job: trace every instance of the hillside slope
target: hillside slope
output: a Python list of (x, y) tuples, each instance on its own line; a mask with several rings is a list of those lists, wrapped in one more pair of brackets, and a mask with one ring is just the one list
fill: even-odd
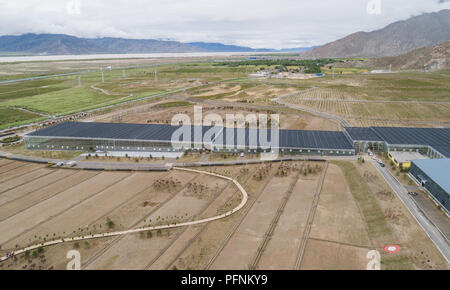
[(444, 10), (434, 13), (426, 13), (406, 20), (393, 23), (380, 30), (369, 32), (358, 32), (338, 40), (313, 49), (303, 54), (304, 57), (312, 58), (325, 57), (373, 57), (392, 56), (399, 55), (424, 46), (432, 46), (450, 40), (450, 10)]
[(427, 69), (427, 70), (441, 68), (441, 69), (450, 67), (450, 41), (448, 41), (432, 47), (425, 47), (418, 49), (412, 51), (402, 55), (393, 57), (385, 57), (374, 60), (370, 62), (370, 66), (376, 68), (386, 68), (392, 64), (392, 68), (396, 70), (404, 70)]

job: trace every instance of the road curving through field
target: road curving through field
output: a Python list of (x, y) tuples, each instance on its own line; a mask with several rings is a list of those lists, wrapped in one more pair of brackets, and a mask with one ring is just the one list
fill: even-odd
[[(167, 225), (144, 227), (133, 229), (100, 234), (96, 234), (78, 237), (70, 237), (33, 245), (13, 252), (15, 256), (37, 249), (41, 247), (46, 247), (63, 243), (70, 242), (93, 239), (109, 237), (118, 236), (142, 232), (148, 231), (168, 229), (202, 224), (225, 218), (241, 210), (246, 204), (248, 199), (248, 195), (244, 188), (233, 178), (209, 172), (186, 168), (173, 167), (174, 170), (185, 171), (213, 176), (227, 180), (232, 181), (242, 194), (242, 199), (239, 205), (233, 209), (223, 214), (216, 216), (195, 221), (186, 222), (177, 224), (177, 223)], [(10, 258), (11, 257), (5, 256), (0, 257), (0, 263)]]

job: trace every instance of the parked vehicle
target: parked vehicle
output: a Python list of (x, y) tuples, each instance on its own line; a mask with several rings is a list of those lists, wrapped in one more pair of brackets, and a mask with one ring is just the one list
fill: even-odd
[(69, 167), (73, 167), (76, 166), (77, 163), (74, 161), (69, 161), (69, 163), (68, 161), (66, 165)]

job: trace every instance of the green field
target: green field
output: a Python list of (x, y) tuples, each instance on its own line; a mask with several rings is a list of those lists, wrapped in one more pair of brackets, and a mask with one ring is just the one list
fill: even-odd
[[(0, 106), (2, 110), (0, 121), (0, 128), (43, 118), (33, 112), (48, 115), (63, 115), (120, 103), (162, 93), (177, 92), (183, 88), (198, 86), (200, 82), (210, 84), (186, 92), (192, 96), (203, 94), (202, 98), (213, 99), (221, 99), (240, 93), (235, 96), (244, 102), (247, 97), (243, 91), (252, 87), (264, 85), (267, 89), (267, 93), (263, 91), (255, 98), (260, 100), (274, 96), (269, 93), (271, 89), (291, 89), (301, 90), (314, 86), (335, 89), (361, 99), (370, 100), (419, 101), (450, 102), (450, 69), (431, 73), (419, 72), (407, 72), (388, 74), (367, 74), (365, 69), (355, 68), (336, 68), (334, 77), (329, 74), (321, 78), (303, 80), (279, 79), (248, 80), (247, 74), (265, 68), (275, 69), (275, 67), (283, 66), (289, 69), (314, 65), (311, 61), (282, 59), (283, 60), (245, 60), (238, 62), (207, 62), (159, 65), (157, 69), (159, 78), (155, 79), (155, 68), (132, 68), (124, 70), (104, 70), (104, 83), (99, 71), (81, 74), (81, 87), (76, 76), (60, 77), (0, 85)], [(351, 104), (353, 111), (363, 116), (374, 116), (371, 112), (376, 111), (376, 118), (390, 118), (394, 116), (407, 119), (437, 119), (446, 121), (449, 110), (445, 105), (433, 105), (429, 108), (416, 105), (410, 107), (403, 105), (379, 105), (377, 110), (367, 105)], [(0, 79), (6, 79), (32, 76), (28, 74), (12, 75), (2, 74)], [(225, 88), (230, 90), (214, 92), (212, 88), (219, 83), (228, 84)], [(38, 65), (51, 67), (54, 63), (25, 63), (20, 65), (34, 67)], [(322, 70), (326, 73), (330, 73), (328, 66), (331, 60), (321, 60)], [(242, 87), (237, 91), (231, 88), (238, 85)], [(80, 63), (79, 71), (85, 70)], [(17, 109), (22, 108), (32, 112), (27, 112)], [(75, 66), (76, 62), (69, 63)], [(86, 61), (89, 66), (93, 65)]]
[(367, 69), (355, 68), (338, 68), (338, 67), (331, 69), (328, 67), (322, 67), (321, 69), (323, 73), (328, 74), (333, 74), (331, 73), (338, 74), (355, 74), (368, 72), (368, 70)]
[(183, 107), (192, 106), (192, 103), (184, 101), (174, 101), (172, 102), (167, 102), (159, 104), (153, 107), (154, 108), (162, 108), (160, 109), (166, 108), (179, 107)]
[(4, 102), (4, 105), (13, 107), (15, 106), (25, 108), (33, 111), (54, 114), (60, 114), (84, 108), (93, 105), (106, 102), (111, 101), (117, 98), (116, 96), (107, 96), (82, 87), (78, 88), (72, 88), (60, 91), (47, 93), (24, 98)]
[(63, 83), (67, 81), (63, 79), (49, 79), (45, 80), (41, 80), (27, 81), (25, 82), (8, 84), (0, 86), (0, 102), (3, 102), (11, 100), (18, 99), (30, 96), (48, 93), (65, 89), (70, 88), (70, 85)]
[(0, 107), (0, 128), (9, 124), (27, 121), (31, 121), (40, 118), (41, 116), (36, 114), (24, 111), (17, 109), (4, 107)]

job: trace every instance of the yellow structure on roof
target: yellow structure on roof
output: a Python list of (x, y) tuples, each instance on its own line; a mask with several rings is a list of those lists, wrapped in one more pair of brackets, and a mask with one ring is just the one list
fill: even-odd
[(411, 161), (414, 160), (424, 159), (428, 159), (429, 158), (423, 155), (418, 152), (411, 152), (407, 151), (403, 152), (402, 151), (398, 152), (394, 151), (390, 151), (388, 154), (388, 158), (395, 164), (395, 166), (399, 167), (403, 169), (409, 169), (411, 166)]

